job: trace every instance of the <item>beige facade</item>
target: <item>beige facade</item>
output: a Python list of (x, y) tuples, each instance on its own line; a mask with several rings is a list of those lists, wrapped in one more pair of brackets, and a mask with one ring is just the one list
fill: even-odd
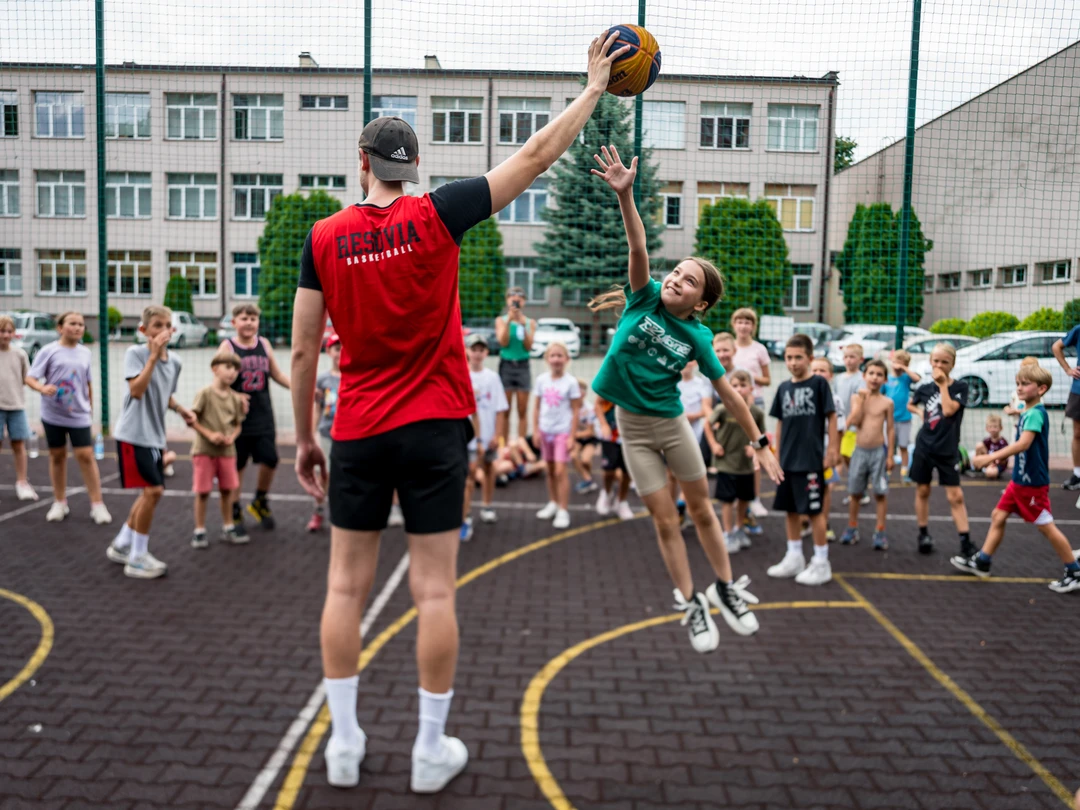
[[(162, 298), (170, 273), (184, 273), (196, 289), (195, 314), (210, 323), (252, 292), (249, 265), (257, 267), (257, 243), (272, 194), (297, 192), (304, 177), (331, 186), (325, 189), (346, 203), (360, 200), (355, 142), (361, 128), (363, 73), (355, 70), (226, 68), (168, 69), (126, 64), (107, 68), (107, 133), (106, 162), (109, 190), (122, 216), (108, 216), (108, 248), (115, 260), (109, 298), (132, 325), (145, 305)], [(821, 269), (825, 255), (837, 77), (830, 73), (821, 79), (662, 76), (646, 97), (645, 125), (666, 197), (662, 257), (678, 258), (692, 253), (698, 206), (724, 195), (772, 198), (785, 228), (790, 261), (801, 269), (793, 287), (791, 315), (807, 320), (819, 320)], [(0, 171), (7, 202), (0, 219), (0, 309), (98, 310), (94, 70), (70, 66), (34, 67), (0, 64), (0, 102), (17, 112), (17, 133), (8, 127), (0, 141)], [(447, 179), (479, 175), (511, 155), (531, 129), (560, 113), (580, 89), (579, 76), (429, 70), (374, 72), (375, 109), (391, 115), (407, 110), (421, 143), (419, 194)], [(536, 283), (534, 246), (544, 227), (535, 214), (545, 198), (540, 196), (499, 220), (511, 281), (529, 287), (533, 315), (585, 316), (583, 310)]]
[[(1077, 273), (1080, 256), (1080, 81), (1080, 46), (1079, 42), (919, 128), (915, 138), (912, 206), (934, 248), (927, 256), (924, 327), (943, 317), (969, 318), (982, 311), (1005, 310), (1021, 318), (1044, 306), (1060, 310), (1066, 301), (1080, 296)], [(835, 176), (831, 212), (830, 249), (842, 250), (848, 225), (858, 203), (888, 202), (898, 210), (902, 200), (904, 143), (902, 139)], [(835, 272), (826, 310), (838, 323), (843, 314)]]

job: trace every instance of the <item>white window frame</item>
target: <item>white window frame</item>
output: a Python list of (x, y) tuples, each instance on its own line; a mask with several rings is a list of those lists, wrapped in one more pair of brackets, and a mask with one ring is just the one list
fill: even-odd
[[(261, 264), (257, 253), (246, 253), (234, 252), (232, 256), (233, 262), (233, 297), (239, 299), (258, 299), (257, 279), (261, 274)], [(243, 290), (238, 283), (237, 270), (243, 270), (245, 277)]]
[(417, 96), (378, 95), (372, 97), (372, 117), (399, 117), (409, 123), (411, 127), (416, 128), (417, 105)]
[[(146, 140), (151, 139), (150, 109), (151, 105), (150, 94), (143, 92), (107, 92), (105, 104), (105, 139), (123, 139)], [(121, 127), (130, 126), (130, 134), (121, 134)]]
[[(145, 298), (152, 297), (152, 252), (148, 250), (137, 251), (125, 250), (109, 250), (107, 261), (107, 295), (125, 298)], [(133, 291), (124, 293), (122, 280), (124, 267), (132, 269)], [(144, 280), (146, 284), (146, 292), (140, 291)]]
[[(695, 199), (697, 202), (697, 210), (696, 215), (697, 221), (700, 221), (701, 213), (704, 207), (700, 202), (705, 201), (707, 205), (715, 205), (720, 199), (742, 199), (749, 200), (749, 183), (739, 183), (723, 181), (718, 183), (712, 182), (713, 185), (720, 185), (721, 189), (720, 193), (697, 193)], [(746, 193), (734, 193), (734, 190), (728, 191), (728, 185), (734, 186), (745, 187)], [(701, 182), (710, 182), (708, 181), (700, 181), (698, 187), (700, 188)]]
[[(189, 271), (194, 271), (197, 277), (196, 283), (192, 285), (192, 298), (201, 300), (217, 299), (219, 286), (217, 254), (213, 251), (167, 251), (167, 279), (171, 279), (174, 275), (178, 275), (191, 282), (187, 275)], [(207, 278), (213, 278), (213, 290), (207, 293)], [(213, 261), (205, 259), (199, 260), (195, 256), (214, 256)]]
[[(219, 96), (214, 93), (165, 93), (166, 111), (165, 140), (198, 140), (215, 141), (218, 136), (218, 114)], [(173, 129), (174, 122), (180, 126), (177, 131)], [(188, 132), (189, 128), (196, 131)]]
[(1068, 283), (1073, 279), (1071, 274), (1072, 264), (1070, 259), (1064, 259), (1041, 263), (1039, 266), (1040, 274), (1039, 283), (1042, 285), (1051, 285)]
[(0, 217), (17, 217), (21, 215), (20, 194), (20, 174), (18, 169), (5, 169), (0, 171)]
[[(812, 296), (813, 264), (792, 264), (792, 274), (791, 287), (786, 296), (783, 305), (785, 309), (793, 311), (810, 311), (813, 307)], [(805, 294), (806, 305), (798, 305), (800, 293)]]
[[(0, 248), (0, 296), (22, 295), (23, 290), (23, 281), (21, 249), (17, 248)], [(17, 284), (12, 283), (15, 279), (19, 280)]]
[[(1022, 287), (1027, 286), (1029, 265), (1015, 265), (1000, 268), (1000, 286), (1005, 287)], [(1016, 280), (1016, 275), (1022, 275), (1021, 281)]]
[[(349, 106), (349, 97), (346, 95), (323, 95), (301, 94), (300, 99), (300, 109), (304, 111), (327, 110), (348, 110)], [(304, 103), (308, 100), (312, 100), (310, 104)]]
[[(106, 216), (110, 219), (150, 219), (152, 212), (152, 178), (150, 172), (106, 172)], [(122, 200), (129, 195), (135, 213), (131, 215), (123, 214)]]
[(962, 286), (962, 273), (959, 271), (939, 274), (937, 277), (938, 281), (938, 292), (956, 292), (961, 290)]
[[(459, 96), (461, 97), (432, 96), (432, 143), (468, 145), (482, 145), (484, 141), (484, 97)], [(451, 138), (451, 129), (452, 119), (460, 115), (463, 140), (455, 140)], [(470, 133), (475, 125), (479, 135), (478, 139), (470, 139)], [(443, 132), (441, 139), (436, 136), (440, 125)], [(471, 103), (469, 105), (461, 106), (466, 101)], [(480, 102), (475, 107), (471, 102)], [(442, 124), (438, 122), (442, 115)]]
[[(541, 213), (546, 207), (550, 197), (550, 181), (544, 177), (538, 177), (531, 186), (497, 214), (497, 220), (500, 224), (511, 225), (546, 225), (545, 221), (541, 218)], [(526, 213), (526, 218), (519, 218), (522, 212)]]
[[(217, 177), (216, 173), (167, 173), (166, 177), (168, 196), (167, 219), (176, 220), (216, 220), (218, 216), (218, 200)], [(198, 196), (198, 216), (187, 216), (189, 199), (192, 195)], [(173, 200), (179, 200), (181, 213), (173, 214)], [(213, 207), (213, 214), (207, 214), (207, 207)]]
[[(519, 286), (526, 291), (526, 301), (530, 304), (545, 305), (549, 303), (549, 287), (540, 285), (537, 280), (541, 272), (535, 265), (536, 259), (532, 257), (507, 257), (505, 261), (508, 287)], [(542, 297), (538, 294), (539, 290), (543, 293)], [(523, 278), (517, 274), (525, 274)]]
[[(752, 104), (740, 102), (717, 103), (713, 102), (703, 102), (699, 119), (698, 144), (700, 149), (749, 151), (750, 147), (752, 112)], [(725, 122), (730, 128), (730, 146), (721, 145), (721, 127)], [(706, 120), (711, 122), (711, 143), (705, 143), (704, 130)], [(741, 127), (745, 129), (745, 144), (739, 146), (739, 131)]]
[[(233, 140), (240, 141), (279, 142), (284, 140), (284, 94), (233, 93), (232, 99), (233, 107)], [(239, 134), (242, 127), (244, 134)], [(258, 130), (261, 135), (254, 134)]]
[(927, 272), (924, 276), (923, 292), (925, 294), (933, 294), (936, 285), (935, 276)]
[[(774, 203), (774, 212), (778, 221), (785, 232), (798, 232), (807, 233), (815, 231), (816, 187), (815, 195), (810, 197), (796, 196), (792, 190), (794, 186), (799, 184), (773, 184), (766, 185), (784, 185), (788, 191), (783, 195), (766, 194), (764, 198), (769, 202)], [(782, 212), (785, 201), (793, 201), (796, 207), (795, 220), (796, 228), (783, 228), (783, 221)], [(810, 207), (810, 227), (802, 227), (803, 215), (804, 208), (808, 203)]]
[[(66, 92), (52, 91), (34, 91), (34, 133), (36, 138), (84, 138), (86, 129), (84, 95), (81, 91)], [(45, 129), (41, 126), (43, 113), (47, 116)], [(57, 115), (62, 112), (64, 116), (58, 120)], [(64, 122), (62, 126), (58, 125), (60, 121)]]
[(968, 288), (975, 290), (992, 288), (993, 284), (993, 270), (988, 268), (968, 271)]
[[(770, 104), (768, 104), (767, 151), (802, 152), (818, 152), (820, 105), (790, 104)], [(792, 133), (797, 144), (793, 147), (788, 147), (788, 138)], [(814, 116), (799, 115), (800, 110), (814, 110)]]
[[(499, 143), (505, 145), (520, 145), (525, 143), (531, 135), (547, 124), (551, 119), (551, 98), (515, 97), (499, 97)], [(508, 127), (509, 135), (505, 134)]]
[[(283, 193), (283, 175), (279, 174), (233, 174), (233, 201), (232, 220), (263, 221), (275, 198)], [(255, 215), (256, 201), (261, 197), (262, 215)], [(243, 213), (238, 213), (241, 201), (243, 199)]]
[[(37, 296), (88, 296), (88, 276), (85, 250), (67, 250), (39, 249), (37, 253), (38, 275)], [(58, 278), (59, 267), (67, 267), (69, 290), (59, 290)], [(43, 283), (47, 266), (51, 281), (50, 289), (44, 289)], [(58, 252), (61, 256), (42, 256)], [(83, 290), (77, 289), (81, 278)]]
[[(661, 208), (662, 224), (667, 229), (679, 229), (683, 228), (683, 193), (662, 193), (660, 195), (662, 204)], [(677, 205), (677, 220), (673, 225), (670, 221), (669, 215), (670, 211), (668, 206), (670, 201), (674, 201)]]
[[(86, 184), (84, 171), (60, 170), (37, 170), (35, 195), (37, 217), (42, 218), (86, 218)], [(62, 197), (67, 199), (68, 213), (56, 214), (57, 203)], [(59, 175), (59, 179), (42, 179), (42, 175), (54, 175)], [(47, 194), (48, 205), (43, 207), (42, 192)]]
[(311, 190), (320, 189), (333, 191), (346, 189), (347, 179), (345, 175), (333, 175), (301, 174), (299, 177), (299, 188), (303, 190)]
[[(17, 138), (19, 134), (18, 92), (13, 90), (0, 90), (0, 138)], [(13, 131), (9, 132), (8, 128), (9, 120), (13, 125)]]

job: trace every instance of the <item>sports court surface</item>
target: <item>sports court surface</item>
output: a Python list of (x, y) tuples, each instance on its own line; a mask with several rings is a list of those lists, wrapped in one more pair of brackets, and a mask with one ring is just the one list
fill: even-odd
[[(310, 510), (286, 461), (276, 484), (276, 531), (253, 530), (249, 546), (191, 550), (190, 463), (181, 459), (155, 520), (150, 549), (171, 566), (163, 581), (132, 581), (103, 554), (133, 496), (106, 488), (114, 527), (95, 527), (88, 519), (86, 494), (70, 494), (71, 516), (64, 524), (47, 524), (46, 458), (31, 461), (31, 479), (44, 497), (29, 507), (0, 486), (0, 808), (467, 808), (471, 810), (651, 810), (655, 808), (1061, 808), (1080, 782), (1080, 646), (1075, 642), (1080, 595), (1055, 596), (1045, 586), (1060, 568), (1048, 545), (1030, 527), (1012, 525), (989, 583), (954, 575), (946, 560), (957, 546), (943, 493), (934, 491), (931, 528), (939, 548), (930, 558), (915, 554), (912, 488), (893, 488), (892, 551), (875, 554), (867, 543), (831, 549), (835, 581), (817, 590), (766, 578), (764, 570), (783, 554), (782, 518), (764, 518), (765, 536), (733, 558), (736, 574), (748, 573), (761, 610), (759, 635), (742, 640), (722, 627), (722, 647), (710, 656), (694, 654), (670, 606), (670, 589), (648, 521), (599, 520), (576, 495), (572, 529), (558, 534), (532, 515), (546, 497), (539, 479), (498, 490), (500, 523), (481, 527), (460, 554), (462, 651), (448, 731), (467, 742), (472, 762), (442, 794), (420, 798), (407, 791), (416, 718), (414, 635), (400, 529), (386, 532), (370, 613), (360, 689), (360, 722), (370, 739), (359, 788), (342, 792), (326, 786), (322, 761), (327, 719), (321, 712), (318, 627), (329, 537), (302, 532)], [(966, 486), (973, 536), (980, 542), (1000, 486)], [(1055, 514), (1072, 544), (1080, 547), (1080, 515), (1072, 492), (1051, 490)], [(689, 545), (699, 588), (705, 589), (708, 567), (695, 543)], [(116, 487), (114, 459), (101, 463), (106, 487)], [(2, 455), (0, 481), (13, 482), (11, 455)], [(870, 507), (864, 507), (863, 536), (873, 528)]]

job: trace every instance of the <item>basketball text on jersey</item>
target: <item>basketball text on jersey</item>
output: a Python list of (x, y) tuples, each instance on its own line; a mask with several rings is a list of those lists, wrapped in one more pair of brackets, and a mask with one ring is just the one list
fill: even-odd
[(404, 223), (398, 222), (392, 224), (388, 227), (374, 230), (355, 232), (335, 237), (338, 259), (345, 259), (347, 265), (377, 261), (413, 251), (412, 245), (422, 242), (411, 219)]

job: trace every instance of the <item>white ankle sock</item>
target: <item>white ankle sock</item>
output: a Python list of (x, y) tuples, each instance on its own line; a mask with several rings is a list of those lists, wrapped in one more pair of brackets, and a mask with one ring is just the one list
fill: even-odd
[(133, 533), (127, 523), (124, 523), (119, 532), (113, 541), (113, 546), (118, 549), (127, 550), (131, 545)]
[(815, 560), (824, 561), (828, 561), (829, 551), (828, 544), (824, 545), (814, 545), (814, 556)]
[(419, 687), (419, 730), (414, 747), (421, 755), (430, 756), (436, 756), (441, 748), (440, 744), (453, 696), (453, 689), (444, 694), (434, 694)]
[(133, 559), (148, 551), (148, 534), (141, 534), (131, 529), (130, 556)]
[(787, 540), (788, 548), (788, 554), (796, 554), (803, 555), (803, 545), (802, 540)]
[(1080, 466), (1074, 466), (1073, 470), (1073, 474), (1078, 477), (1080, 477)]
[(361, 733), (356, 714), (358, 683), (358, 674), (351, 677), (337, 679), (323, 678), (332, 721), (331, 737), (347, 748), (357, 748), (361, 742)]

